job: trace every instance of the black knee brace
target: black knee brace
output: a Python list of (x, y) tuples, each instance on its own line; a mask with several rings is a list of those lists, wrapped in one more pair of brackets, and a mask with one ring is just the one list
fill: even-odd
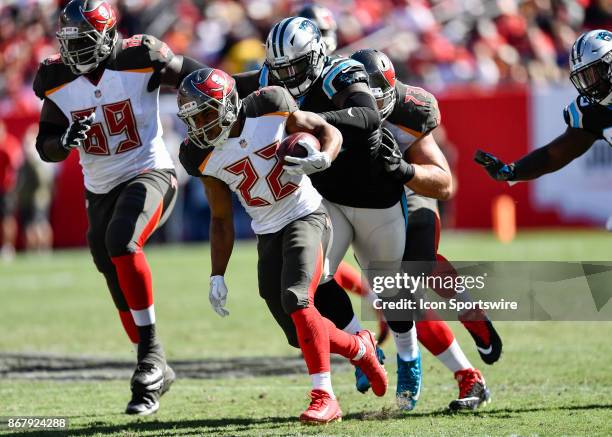
[(315, 306), (322, 316), (332, 321), (338, 329), (344, 329), (351, 321), (355, 315), (352, 306), (349, 296), (343, 288), (334, 279), (330, 281), (319, 285), (315, 293), (314, 302)]

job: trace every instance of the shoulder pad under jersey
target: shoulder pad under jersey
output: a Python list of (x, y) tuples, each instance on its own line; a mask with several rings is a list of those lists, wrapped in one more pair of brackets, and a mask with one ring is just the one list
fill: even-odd
[(252, 93), (243, 100), (244, 110), (247, 117), (253, 118), (273, 113), (291, 113), (297, 111), (298, 107), (295, 101), (289, 92), (284, 88), (277, 86), (268, 86), (256, 91)]
[(582, 96), (578, 96), (575, 100), (565, 107), (563, 113), (566, 124), (572, 128), (583, 129), (593, 134), (599, 138), (603, 138), (612, 137), (610, 134), (606, 135), (605, 131), (612, 126), (612, 107), (606, 107), (590, 101), (586, 98)]
[(189, 175), (196, 177), (201, 177), (206, 162), (213, 150), (213, 147), (201, 148), (195, 145), (187, 138), (181, 144), (179, 152), (179, 159), (181, 164)]
[(78, 76), (72, 73), (72, 70), (63, 63), (59, 54), (55, 54), (45, 59), (40, 65), (33, 82), (33, 89), (37, 97), (43, 99), (66, 84), (76, 79)]
[(323, 90), (330, 99), (336, 94), (342, 91), (352, 84), (361, 82), (368, 84), (368, 76), (364, 66), (360, 63), (350, 58), (338, 57), (335, 56), (328, 59), (321, 75), (322, 85)]
[(387, 121), (394, 124), (407, 131), (417, 138), (419, 138), (427, 134), (437, 127), (441, 121), (441, 117), (436, 98), (430, 93), (421, 88), (408, 86), (396, 80), (396, 87), (397, 98), (395, 106)]

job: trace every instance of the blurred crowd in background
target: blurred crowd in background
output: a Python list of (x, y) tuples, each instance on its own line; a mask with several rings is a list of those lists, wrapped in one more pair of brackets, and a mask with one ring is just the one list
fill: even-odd
[[(407, 82), (435, 89), (444, 84), (478, 83), (488, 85), (512, 82), (557, 82), (566, 80), (569, 49), (579, 33), (586, 29), (612, 28), (612, 0), (323, 0), (316, 2), (330, 8), (337, 22), (339, 49), (356, 44), (385, 50), (395, 63), (400, 77)], [(264, 54), (262, 44), (272, 24), (300, 8), (305, 2), (285, 0), (173, 0), (112, 0), (120, 15), (119, 27), (122, 34), (149, 33), (161, 38), (176, 52), (187, 54), (207, 64), (218, 66), (233, 72), (249, 69), (261, 64)], [(40, 60), (58, 51), (54, 35), (59, 11), (67, 0), (3, 0), (0, 10), (0, 116), (7, 112), (26, 110), (37, 104), (30, 90), (30, 83)]]
[[(338, 25), (338, 52), (347, 54), (361, 47), (377, 48), (386, 52), (394, 62), (399, 78), (408, 83), (422, 86), (434, 92), (446, 87), (468, 85), (491, 86), (532, 83), (537, 85), (567, 83), (568, 54), (572, 44), (582, 31), (597, 28), (612, 29), (612, 0), (323, 0), (315, 2), (330, 8)], [(285, 0), (110, 0), (120, 15), (119, 28), (122, 35), (145, 33), (160, 37), (177, 53), (186, 54), (206, 64), (222, 68), (231, 73), (257, 68), (265, 56), (263, 42), (272, 24), (282, 18), (294, 14), (305, 2)], [(38, 113), (40, 103), (30, 89), (39, 61), (59, 51), (55, 36), (58, 13), (68, 0), (0, 0), (0, 120), (21, 114)], [(3, 139), (8, 135), (0, 124), (0, 191), (15, 190), (20, 178), (2, 169), (3, 165), (20, 166), (33, 157), (24, 141)], [(165, 127), (172, 129), (171, 120)]]

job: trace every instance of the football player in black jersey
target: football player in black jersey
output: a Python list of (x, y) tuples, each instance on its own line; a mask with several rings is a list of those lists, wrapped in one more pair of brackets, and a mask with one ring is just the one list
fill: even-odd
[(491, 154), (478, 150), (475, 155), (475, 161), (483, 167), (493, 179), (500, 181), (518, 181), (534, 179), (562, 168), (583, 154), (598, 140), (602, 139), (612, 146), (612, 32), (600, 29), (584, 33), (574, 42), (570, 55), (570, 78), (579, 93), (578, 97), (565, 108), (563, 113), (567, 129), (559, 136), (544, 146), (531, 152), (513, 163), (506, 164)]
[(141, 415), (154, 413), (159, 407), (159, 397), (168, 390), (174, 379), (174, 372), (167, 364), (156, 330), (150, 269), (142, 249), (149, 236), (168, 218), (174, 204), (177, 186), (172, 162), (163, 144), (156, 103), (160, 85), (177, 87), (186, 75), (202, 66), (196, 61), (173, 53), (164, 43), (149, 35), (137, 35), (125, 40), (118, 37), (116, 13), (108, 2), (100, 0), (71, 0), (61, 12), (57, 36), (60, 43), (60, 54), (51, 57), (41, 63), (33, 85), (36, 95), (43, 100), (36, 147), (43, 161), (58, 162), (65, 160), (74, 149), (78, 150), (85, 177), (87, 210), (89, 225), (87, 239), (95, 265), (104, 276), (128, 337), (138, 348), (138, 362), (131, 381), (132, 396), (125, 413)]
[[(277, 84), (288, 89), (302, 110), (315, 112), (340, 130), (344, 138), (343, 147), (330, 169), (311, 175), (312, 183), (322, 195), (334, 227), (334, 240), (329, 254), (331, 275), (335, 271), (351, 243), (359, 263), (365, 269), (373, 260), (385, 262), (399, 269), (405, 245), (405, 225), (401, 204), (404, 188), (384, 167), (384, 162), (378, 158), (380, 143), (380, 118), (375, 100), (368, 85), (367, 73), (359, 62), (339, 56), (327, 56), (317, 26), (310, 20), (300, 17), (289, 17), (274, 25), (268, 35), (266, 42), (266, 61), (261, 70), (235, 75), (239, 92), (243, 96), (260, 87)], [(348, 332), (359, 331), (359, 322), (354, 315), (347, 294), (330, 275), (319, 287), (314, 302), (323, 315)], [(417, 369), (420, 359), (414, 324), (408, 320), (393, 336), (399, 353)], [(331, 306), (322, 307), (318, 302), (318, 297), (332, 292), (337, 297)], [(419, 393), (413, 393), (402, 397), (416, 398)]]
[[(385, 54), (377, 50), (367, 49), (358, 51), (350, 57), (364, 64), (369, 75), (371, 89), (376, 98), (383, 120), (383, 127), (389, 131), (397, 144), (395, 161), (402, 157), (405, 162), (415, 166), (414, 176), (406, 183), (407, 205), (406, 247), (403, 261), (422, 261), (433, 262), (437, 259), (446, 260), (437, 253), (440, 229), (436, 199), (446, 199), (452, 194), (452, 179), (449, 167), (431, 132), (440, 124), (440, 114), (435, 97), (423, 89), (406, 85), (396, 79), (393, 65)], [(453, 372), (459, 384), (460, 396), (449, 405), (451, 409), (473, 409), (485, 403), (489, 398), (484, 379), (478, 370), (473, 367), (461, 349), (448, 325), (433, 315), (417, 322), (418, 340), (449, 369)], [(473, 321), (468, 317), (470, 321), (464, 320), (464, 324), (477, 341), (477, 345), (481, 345), (484, 339), (492, 339), (497, 335), (490, 322), (481, 319)], [(341, 285), (348, 289), (359, 289), (362, 295), (370, 291), (362, 286), (358, 274), (345, 265), (341, 265), (336, 275)], [(496, 348), (501, 352), (501, 343), (491, 342), (496, 344)], [(404, 365), (398, 360), (398, 367)]]

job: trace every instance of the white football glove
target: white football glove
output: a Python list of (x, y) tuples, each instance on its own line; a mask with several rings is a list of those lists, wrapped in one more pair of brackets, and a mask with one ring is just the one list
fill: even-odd
[(331, 163), (331, 158), (327, 153), (316, 150), (311, 144), (305, 141), (296, 142), (307, 150), (308, 154), (305, 158), (300, 158), (289, 156), (285, 156), (285, 161), (296, 165), (284, 165), (283, 168), (289, 175), (300, 175), (304, 174), (308, 175), (313, 173), (322, 171), (330, 167)]
[(215, 312), (222, 317), (229, 315), (229, 311), (224, 308), (226, 304), (228, 291), (224, 281), (224, 277), (220, 275), (210, 276), (210, 283), (209, 300)]

